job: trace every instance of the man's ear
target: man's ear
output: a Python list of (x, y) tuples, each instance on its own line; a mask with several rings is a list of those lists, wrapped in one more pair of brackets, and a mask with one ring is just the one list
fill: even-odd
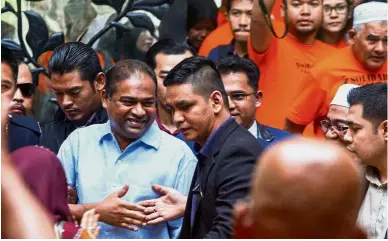
[(378, 128), (378, 132), (382, 134), (384, 139), (387, 144), (388, 140), (388, 120), (386, 120), (381, 123), (380, 124)]
[(100, 91), (102, 102), (103, 107), (106, 109), (107, 107), (108, 98), (105, 88), (104, 88)]
[(353, 29), (351, 29), (348, 31), (349, 35), (349, 41), (348, 39), (349, 44), (352, 44), (350, 45), (354, 44), (356, 35), (357, 35), (356, 31)]
[(104, 89), (105, 85), (105, 73), (101, 72), (97, 74), (94, 84), (95, 89), (98, 91), (102, 91)]
[(261, 104), (263, 96), (263, 95), (262, 91), (258, 90), (255, 95), (255, 101), (256, 99), (255, 103), (255, 107), (257, 108), (262, 105)]
[(251, 215), (251, 211), (249, 207), (249, 205), (246, 201), (242, 201), (240, 200), (234, 205), (233, 216), (233, 226), (235, 231), (233, 239), (250, 239), (255, 238), (253, 234), (252, 233), (253, 224)]
[(224, 106), (223, 97), (222, 99), (222, 95), (219, 91), (216, 91), (212, 92), (209, 99), (210, 99), (211, 104), (213, 108), (214, 113), (217, 114), (221, 111)]

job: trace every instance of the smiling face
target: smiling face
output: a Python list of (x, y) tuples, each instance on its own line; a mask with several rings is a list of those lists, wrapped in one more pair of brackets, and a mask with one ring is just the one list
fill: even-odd
[(71, 72), (67, 73), (61, 75), (56, 73), (52, 73), (51, 78), (51, 86), (56, 96), (58, 103), (60, 107), (64, 112), (67, 118), (72, 121), (78, 121), (86, 123), (88, 119), (92, 116), (101, 104), (101, 98), (99, 93), (92, 87), (90, 82), (86, 80), (82, 80), (80, 76), (79, 71), (76, 70)]
[(248, 77), (245, 73), (242, 72), (232, 73), (221, 75), (229, 101), (229, 108), (231, 116), (241, 125), (245, 128), (249, 129), (255, 121), (255, 116), (256, 108), (260, 106), (261, 102), (261, 92), (255, 92), (252, 87), (248, 83)]
[(118, 81), (112, 92), (112, 97), (104, 97), (103, 102), (104, 106), (107, 110), (112, 130), (117, 139), (128, 141), (139, 139), (151, 125), (153, 123), (155, 114), (155, 104), (156, 98), (155, 91), (156, 87), (154, 82), (149, 76), (142, 73), (139, 73), (125, 80)]

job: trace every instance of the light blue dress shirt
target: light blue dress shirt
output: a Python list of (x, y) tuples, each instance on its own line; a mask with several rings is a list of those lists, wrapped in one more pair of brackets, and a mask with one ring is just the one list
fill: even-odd
[[(68, 184), (76, 188), (80, 204), (89, 203), (96, 203), (102, 201), (112, 193), (122, 188), (124, 184), (129, 184), (129, 191), (122, 199), (132, 203), (160, 197), (152, 189), (151, 184), (157, 184), (173, 188), (186, 195), (188, 194), (197, 160), (188, 146), (182, 141), (160, 130), (155, 122), (150, 127), (141, 138), (132, 143), (122, 152), (111, 130), (110, 122), (103, 124), (97, 124), (75, 130), (63, 143), (58, 153), (58, 157), (64, 168)], [(182, 218), (179, 219), (139, 228), (137, 232), (108, 225), (100, 222), (101, 229), (99, 238), (138, 238), (154, 239), (159, 238), (177, 238), (181, 228)]]

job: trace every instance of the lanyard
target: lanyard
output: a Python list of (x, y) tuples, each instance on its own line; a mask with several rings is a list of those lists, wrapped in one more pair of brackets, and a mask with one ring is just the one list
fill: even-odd
[(259, 0), (259, 5), (264, 15), (264, 17), (270, 30), (275, 38), (280, 39), (282, 39), (287, 35), (288, 31), (288, 9), (287, 0), (282, 0), (283, 2), (285, 14), (284, 18), (285, 24), (285, 30), (283, 34), (279, 37), (275, 31), (271, 20), (270, 15), (267, 8), (264, 3), (264, 0)]

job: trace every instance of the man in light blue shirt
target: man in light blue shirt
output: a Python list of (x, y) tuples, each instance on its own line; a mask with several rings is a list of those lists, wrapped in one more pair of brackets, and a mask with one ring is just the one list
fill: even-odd
[(190, 187), (197, 160), (188, 146), (182, 141), (160, 130), (155, 122), (156, 78), (152, 70), (146, 64), (131, 59), (119, 62), (107, 71), (105, 89), (102, 94), (104, 106), (107, 110), (109, 121), (104, 124), (99, 124), (77, 129), (65, 140), (60, 149), (58, 155), (64, 168), (69, 186), (76, 189), (79, 204), (70, 204), (71, 213), (77, 218), (81, 217), (84, 212), (94, 207), (100, 215), (101, 227), (99, 238), (176, 238), (180, 231), (182, 218), (153, 225), (143, 225), (145, 216), (143, 212), (144, 208), (135, 203), (144, 200), (160, 197), (152, 188), (152, 184), (157, 184), (173, 188), (187, 195)]

